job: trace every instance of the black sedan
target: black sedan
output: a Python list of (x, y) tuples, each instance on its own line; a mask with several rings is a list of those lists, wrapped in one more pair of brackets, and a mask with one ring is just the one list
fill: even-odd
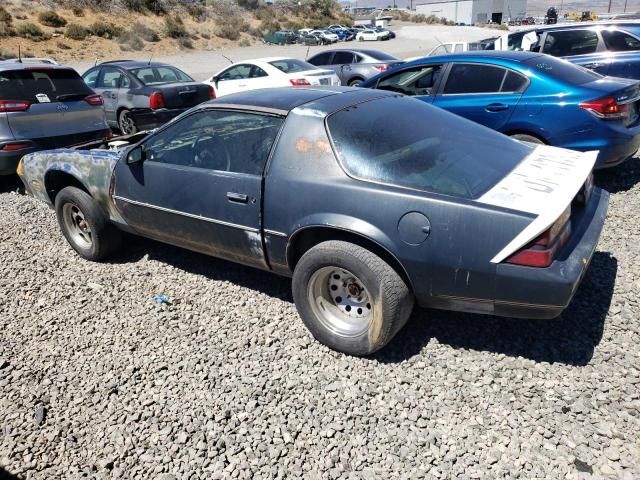
[(370, 354), (387, 344), (409, 318), (415, 300), (422, 306), (516, 317), (552, 318), (560, 314), (570, 301), (590, 261), (602, 229), (608, 203), (608, 193), (593, 187), (591, 172), (596, 155), (522, 143), (412, 98), (385, 91), (336, 87), (256, 90), (208, 102), (151, 134), (126, 138), (117, 144), (133, 143), (116, 152), (96, 143), (79, 150), (46, 151), (26, 156), (17, 169), (29, 193), (55, 207), (63, 234), (74, 249), (87, 260), (102, 260), (115, 250), (122, 230), (287, 276), (292, 276), (293, 298), (304, 323), (317, 339), (334, 349), (356, 355)]

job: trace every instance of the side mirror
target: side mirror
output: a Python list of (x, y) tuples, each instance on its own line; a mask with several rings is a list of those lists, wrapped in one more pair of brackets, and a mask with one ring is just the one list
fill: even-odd
[(142, 147), (143, 146), (138, 146), (134, 148), (127, 154), (127, 161), (126, 159), (127, 164), (131, 164), (141, 162), (145, 159), (145, 153)]

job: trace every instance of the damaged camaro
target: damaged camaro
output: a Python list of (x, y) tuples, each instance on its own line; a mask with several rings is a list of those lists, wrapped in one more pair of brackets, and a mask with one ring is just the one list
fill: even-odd
[(337, 87), (325, 89), (273, 89), (235, 94), (199, 105), (157, 130), (106, 143), (30, 154), (22, 159), (18, 172), (29, 194), (55, 207), (62, 233), (81, 257), (100, 261), (118, 249), (124, 231), (291, 277), (294, 302), (305, 324), (317, 339), (335, 350), (363, 356), (384, 347), (406, 322), (416, 301), (420, 306), (525, 318), (554, 318), (568, 305), (588, 266), (603, 227), (609, 195), (593, 185), (591, 172), (598, 152), (581, 153), (550, 147), (524, 144), (420, 101), (389, 92)]

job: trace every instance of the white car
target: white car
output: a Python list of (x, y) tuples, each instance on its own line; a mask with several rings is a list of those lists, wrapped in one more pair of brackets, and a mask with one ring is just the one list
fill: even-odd
[(388, 31), (379, 31), (370, 29), (366, 29), (356, 34), (356, 39), (360, 41), (374, 41), (383, 40), (388, 38)]
[(268, 88), (317, 85), (318, 86), (337, 86), (341, 84), (340, 79), (333, 70), (322, 69), (304, 61), (297, 59), (281, 57), (272, 57), (239, 62), (227, 67), (204, 82), (213, 87), (216, 97), (249, 90)]
[(332, 43), (338, 42), (339, 38), (338, 35), (331, 32), (327, 30), (314, 30), (310, 32), (311, 35), (315, 35), (319, 36)]

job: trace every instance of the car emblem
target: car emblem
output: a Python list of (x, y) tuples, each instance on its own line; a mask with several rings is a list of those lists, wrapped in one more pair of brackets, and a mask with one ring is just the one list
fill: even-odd
[(62, 112), (70, 110), (69, 109), (69, 107), (67, 105), (63, 104), (59, 104), (57, 107), (57, 110)]

